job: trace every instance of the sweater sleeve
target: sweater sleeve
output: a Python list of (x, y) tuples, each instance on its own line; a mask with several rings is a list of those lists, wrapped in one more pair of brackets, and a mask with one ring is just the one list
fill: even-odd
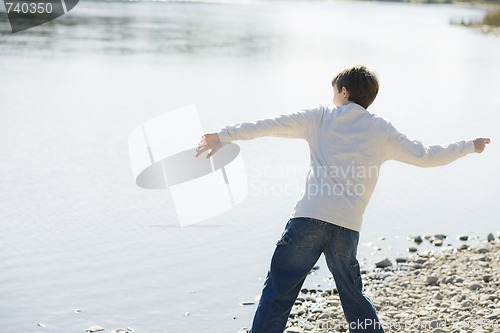
[(474, 152), (475, 148), (473, 140), (464, 140), (442, 145), (425, 145), (419, 141), (410, 139), (404, 134), (400, 132), (390, 124), (390, 133), (388, 139), (388, 144), (386, 152), (386, 160), (395, 160), (421, 167), (433, 167), (445, 165), (450, 163), (461, 157)]
[(315, 111), (320, 109), (309, 109), (293, 113), (278, 115), (272, 118), (262, 119), (254, 121), (242, 122), (227, 126), (221, 129), (217, 134), (222, 144), (227, 144), (237, 140), (249, 140), (260, 137), (267, 136), (290, 138), (301, 138), (306, 139), (313, 133)]

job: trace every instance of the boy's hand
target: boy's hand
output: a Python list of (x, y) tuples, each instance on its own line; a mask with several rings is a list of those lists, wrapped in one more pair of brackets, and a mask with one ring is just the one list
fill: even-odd
[(222, 145), (217, 134), (216, 133), (212, 133), (210, 134), (204, 134), (201, 138), (201, 140), (196, 150), (197, 152), (196, 156), (194, 157), (198, 157), (201, 153), (210, 149), (211, 149), (210, 153), (205, 158), (209, 158), (215, 154), (222, 146)]
[(475, 148), (475, 152), (478, 153), (482, 153), (486, 146), (486, 144), (488, 144), (492, 141), (488, 138), (478, 138), (474, 140), (473, 140)]

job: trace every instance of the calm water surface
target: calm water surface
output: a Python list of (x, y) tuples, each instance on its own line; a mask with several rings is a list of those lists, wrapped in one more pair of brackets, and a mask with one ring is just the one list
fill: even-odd
[[(136, 188), (128, 162), (127, 137), (131, 130), (146, 120), (183, 105), (197, 104), (205, 131), (213, 132), (228, 124), (277, 115), (332, 101), (330, 80), (339, 69), (357, 62), (376, 68), (381, 78), (381, 92), (369, 111), (385, 116), (409, 136), (431, 144), (489, 135), (493, 142), (484, 155), (469, 156), (451, 165), (433, 169), (421, 169), (394, 162), (385, 164), (376, 190), (364, 218), (359, 255), (367, 266), (379, 259), (406, 255), (407, 235), (445, 233), (457, 245), (456, 236), (465, 233), (482, 237), (498, 230), (498, 209), (500, 155), (497, 140), (500, 104), (498, 90), (500, 39), (448, 24), (450, 20), (480, 17), (484, 9), (446, 5), (435, 6), (364, 2), (247, 2), (241, 3), (82, 2), (67, 15), (41, 27), (11, 35), (4, 12), (0, 14), (0, 187), (0, 326), (7, 332), (81, 332), (94, 323), (109, 330), (128, 326), (147, 333), (233, 332), (250, 325), (255, 306), (239, 306), (240, 301), (253, 300), (260, 292), (273, 248), (303, 187), (309, 157), (306, 141), (266, 138), (240, 142), (251, 193), (238, 208), (194, 226), (179, 229), (169, 192)], [(310, 276), (305, 284), (331, 288), (322, 259), (317, 275)]]

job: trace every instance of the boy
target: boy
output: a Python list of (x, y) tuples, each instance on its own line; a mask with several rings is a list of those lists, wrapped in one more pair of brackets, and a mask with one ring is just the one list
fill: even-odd
[(431, 167), (444, 165), (473, 152), (481, 153), (490, 140), (483, 138), (464, 140), (445, 145), (424, 146), (421, 142), (408, 139), (388, 121), (367, 111), (379, 91), (378, 78), (373, 71), (364, 66), (358, 65), (343, 69), (332, 81), (334, 96), (332, 105), (250, 122), (245, 122), (225, 127), (220, 132), (203, 135), (195, 157), (210, 149), (207, 159), (218, 151), (222, 145), (237, 140), (248, 140), (264, 136), (302, 138), (308, 141), (311, 159), (305, 189), (295, 207), (280, 239), (277, 243), (251, 329), (250, 333), (283, 333), (289, 314), (307, 275), (323, 252), (329, 269), (333, 275), (350, 332), (384, 332), (371, 300), (363, 294), (359, 265), (356, 255), (363, 214), (378, 179), (378, 170), (385, 160), (395, 160), (423, 167)]

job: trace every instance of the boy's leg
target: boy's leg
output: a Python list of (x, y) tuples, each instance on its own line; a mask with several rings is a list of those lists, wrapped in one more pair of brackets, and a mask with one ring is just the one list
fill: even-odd
[(319, 258), (324, 248), (323, 231), (324, 224), (308, 218), (297, 217), (289, 220), (281, 238), (278, 242), (272, 258), (269, 271), (265, 282), (263, 291), (253, 321), (251, 333), (283, 333), (292, 307), (298, 295), (306, 277)]
[(377, 316), (376, 311), (371, 301), (362, 291), (362, 285), (359, 264), (356, 258), (357, 247), (359, 239), (359, 232), (335, 225), (334, 231), (332, 234), (325, 252), (325, 257), (329, 268), (333, 275), (340, 298), (341, 302), (349, 327), (349, 333), (365, 332), (363, 333), (371, 332), (383, 333), (384, 331)]

